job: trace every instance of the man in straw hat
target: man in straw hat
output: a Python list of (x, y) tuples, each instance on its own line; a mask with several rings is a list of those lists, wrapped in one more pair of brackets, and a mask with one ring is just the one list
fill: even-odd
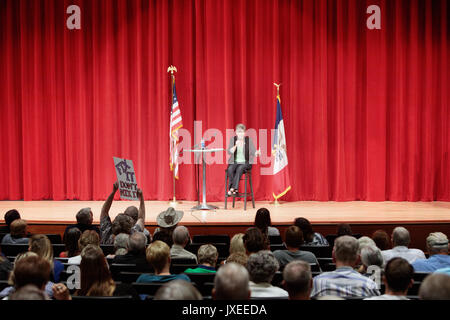
[(426, 240), (426, 243), (429, 254), (430, 255), (428, 259), (421, 259), (417, 260), (412, 264), (414, 268), (415, 272), (433, 272), (439, 269), (443, 268), (450, 267), (450, 257), (448, 254), (448, 249), (449, 243), (448, 239), (446, 235), (440, 232), (433, 232), (435, 233), (430, 233)]
[(159, 227), (155, 229), (154, 236), (154, 240), (160, 240), (168, 244), (170, 248), (173, 243), (172, 235), (173, 237), (173, 232), (177, 225), (181, 220), (185, 212), (176, 210), (172, 207), (169, 207), (168, 209), (160, 213), (157, 217), (157, 223)]

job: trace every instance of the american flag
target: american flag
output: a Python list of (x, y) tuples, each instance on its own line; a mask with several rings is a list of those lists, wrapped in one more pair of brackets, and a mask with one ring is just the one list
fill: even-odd
[(171, 113), (170, 120), (170, 168), (172, 172), (174, 169), (174, 175), (177, 180), (178, 178), (178, 158), (179, 154), (178, 145), (178, 131), (182, 126), (182, 120), (181, 113), (178, 102), (176, 92), (175, 83), (175, 79), (173, 79), (173, 93)]

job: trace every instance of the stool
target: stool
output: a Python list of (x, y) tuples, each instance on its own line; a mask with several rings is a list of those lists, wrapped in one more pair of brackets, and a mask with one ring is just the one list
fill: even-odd
[[(240, 193), (234, 194), (229, 195), (227, 190), (228, 184), (228, 178), (227, 169), (225, 169), (225, 209), (227, 209), (227, 201), (228, 197), (233, 197), (233, 209), (235, 206), (235, 197), (244, 198), (244, 210), (246, 210), (248, 196), (251, 196), (253, 208), (255, 208), (254, 196), (252, 182), (251, 173), (251, 169), (247, 170), (244, 171), (242, 176), (240, 179), (240, 181), (244, 180), (244, 193)], [(250, 194), (247, 193), (247, 182), (249, 182), (250, 186)]]

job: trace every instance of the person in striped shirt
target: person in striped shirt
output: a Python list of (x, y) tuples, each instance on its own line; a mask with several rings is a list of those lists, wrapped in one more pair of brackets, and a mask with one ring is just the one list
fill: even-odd
[(354, 268), (357, 264), (359, 260), (358, 250), (359, 246), (357, 239), (351, 236), (341, 236), (335, 240), (333, 251), (333, 259), (336, 264), (336, 270), (331, 272), (326, 272), (315, 277), (313, 283), (313, 289), (310, 297), (315, 298), (328, 295), (337, 296), (345, 298), (358, 297), (368, 297), (380, 295), (378, 285), (371, 279), (357, 272)]

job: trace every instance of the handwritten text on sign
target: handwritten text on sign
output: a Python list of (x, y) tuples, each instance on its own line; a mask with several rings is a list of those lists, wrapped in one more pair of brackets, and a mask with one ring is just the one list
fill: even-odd
[(117, 178), (119, 183), (120, 197), (123, 199), (134, 200), (138, 200), (137, 193), (137, 183), (134, 169), (132, 160), (123, 159), (115, 157), (113, 157), (116, 170)]

